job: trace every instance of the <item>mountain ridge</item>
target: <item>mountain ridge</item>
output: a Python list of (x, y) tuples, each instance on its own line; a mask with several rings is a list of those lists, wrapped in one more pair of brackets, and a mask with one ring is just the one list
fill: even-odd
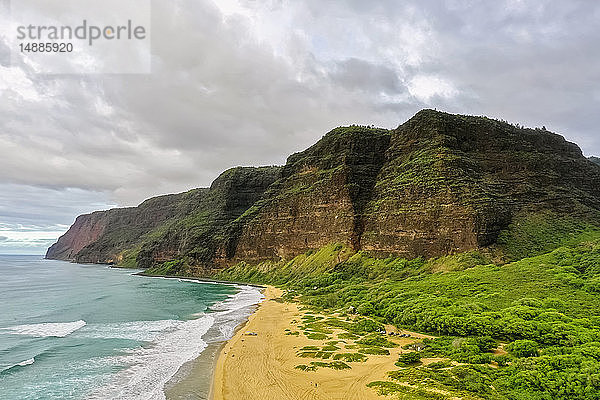
[(110, 210), (78, 217), (74, 225), (48, 251), (46, 257), (72, 261), (110, 263), (147, 268), (171, 262), (179, 272), (199, 275), (243, 261), (253, 263), (292, 258), (309, 250), (337, 242), (378, 256), (435, 257), (496, 246), (500, 238), (510, 243), (512, 231), (532, 215), (559, 216), (600, 225), (600, 167), (586, 159), (577, 145), (543, 129), (522, 128), (489, 118), (448, 114), (432, 110), (422, 110), (398, 128), (390, 130), (356, 125), (334, 129), (307, 150), (289, 156), (284, 167), (239, 167), (226, 171), (208, 188), (150, 199), (135, 208)]

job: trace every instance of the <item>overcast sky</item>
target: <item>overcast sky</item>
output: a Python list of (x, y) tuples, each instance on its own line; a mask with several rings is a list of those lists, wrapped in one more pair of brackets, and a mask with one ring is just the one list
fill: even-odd
[(586, 155), (600, 154), (600, 50), (600, 2), (591, 0), (495, 0), (383, 1), (265, 0), (155, 0), (152, 11), (152, 74), (55, 76), (38, 74), (24, 61), (14, 57), (9, 61), (7, 35), (15, 34), (4, 29), (0, 49), (0, 253), (42, 253), (81, 213), (116, 206), (136, 205), (147, 197), (208, 185), (222, 171), (233, 166), (283, 164), (288, 155), (308, 147), (334, 126), (356, 123), (395, 128), (420, 109), (433, 107), (450, 112), (491, 116), (534, 127), (542, 125), (578, 143)]

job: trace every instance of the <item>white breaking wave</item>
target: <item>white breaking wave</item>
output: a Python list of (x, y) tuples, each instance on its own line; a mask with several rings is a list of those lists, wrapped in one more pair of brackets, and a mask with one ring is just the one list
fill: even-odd
[(239, 292), (212, 306), (209, 313), (196, 314), (199, 318), (187, 321), (168, 320), (154, 321), (142, 321), (94, 326), (87, 326), (85, 337), (102, 338), (122, 338), (151, 342), (148, 346), (131, 350), (126, 354), (108, 359), (109, 364), (122, 366), (126, 368), (113, 376), (108, 384), (94, 389), (84, 397), (87, 399), (96, 400), (112, 399), (117, 400), (165, 400), (164, 386), (177, 372), (182, 365), (197, 358), (207, 346), (205, 337), (211, 326), (217, 328), (219, 333), (218, 341), (232, 338), (236, 326), (250, 314), (252, 306), (258, 304), (264, 297), (256, 287), (236, 285)]
[(34, 357), (29, 359), (10, 366), (4, 368), (0, 370), (0, 373), (10, 370), (16, 367), (25, 367), (25, 366), (33, 364), (35, 361)]
[(21, 335), (37, 337), (65, 337), (76, 331), (86, 325), (86, 321), (81, 320), (73, 322), (59, 323), (45, 323), (35, 324), (19, 325), (0, 329), (1, 330), (14, 335)]
[(209, 315), (204, 317), (188, 321), (182, 321), (156, 336), (154, 341), (147, 347), (141, 347), (130, 351), (126, 354), (112, 358), (112, 364), (128, 366), (126, 369), (116, 374), (107, 385), (97, 388), (87, 395), (85, 399), (143, 400), (161, 400), (166, 399), (162, 388), (176, 373), (182, 365), (198, 357), (207, 346), (202, 337), (214, 323), (215, 319)]
[(217, 320), (216, 324), (221, 336), (215, 339), (218, 341), (223, 341), (231, 339), (235, 331), (236, 327), (250, 315), (253, 307), (261, 302), (265, 298), (258, 288), (250, 286), (245, 286), (237, 285), (236, 288), (240, 289), (240, 291), (221, 302), (214, 305), (210, 308)]
[(256, 287), (236, 285), (236, 288), (240, 290), (240, 291), (223, 301), (212, 306), (210, 309), (218, 312), (222, 315), (234, 312), (244, 308), (259, 304), (265, 297)]
[(118, 323), (100, 324), (92, 324), (87, 326), (85, 332), (81, 334), (86, 338), (101, 339), (126, 339), (149, 342), (155, 341), (158, 338), (166, 331), (175, 329), (185, 321), (178, 320), (160, 320), (156, 321), (138, 321)]
[(33, 364), (35, 362), (35, 358), (30, 358), (30, 359), (23, 361), (17, 364), (19, 366), (25, 366)]

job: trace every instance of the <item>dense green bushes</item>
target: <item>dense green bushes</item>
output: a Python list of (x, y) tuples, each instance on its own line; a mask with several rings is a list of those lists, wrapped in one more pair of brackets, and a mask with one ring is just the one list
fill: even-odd
[[(318, 308), (352, 310), (371, 318), (359, 320), (361, 334), (379, 331), (384, 323), (435, 335), (436, 339), (424, 339), (414, 352), (404, 353), (391, 377), (402, 385), (379, 381), (373, 385), (383, 392), (409, 396), (404, 398), (442, 398), (439, 392), (431, 392), (432, 388), (464, 398), (531, 400), (577, 399), (600, 399), (600, 254), (600, 239), (578, 244), (579, 239), (599, 237), (597, 232), (586, 226), (577, 229), (569, 240), (555, 239), (568, 245), (544, 254), (503, 265), (493, 265), (487, 257), (475, 254), (450, 256), (435, 260), (375, 259), (363, 253), (352, 254), (344, 247), (333, 245), (284, 263), (230, 269), (222, 273), (223, 278), (282, 284), (288, 289), (288, 295)], [(385, 338), (374, 334), (358, 341), (365, 346), (385, 347)], [(431, 366), (417, 363), (425, 358), (443, 358)], [(523, 237), (536, 232), (529, 226), (521, 226)], [(510, 245), (516, 247), (517, 239)]]

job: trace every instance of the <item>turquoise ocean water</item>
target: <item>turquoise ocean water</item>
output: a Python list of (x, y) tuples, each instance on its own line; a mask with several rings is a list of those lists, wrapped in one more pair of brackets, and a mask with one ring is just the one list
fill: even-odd
[(257, 288), (137, 276), (130, 270), (120, 270), (103, 266), (74, 264), (60, 261), (42, 260), (40, 256), (0, 256), (0, 399), (164, 399), (163, 388), (183, 364), (196, 358), (210, 342), (226, 340), (231, 337), (236, 326), (245, 320), (261, 297)]

